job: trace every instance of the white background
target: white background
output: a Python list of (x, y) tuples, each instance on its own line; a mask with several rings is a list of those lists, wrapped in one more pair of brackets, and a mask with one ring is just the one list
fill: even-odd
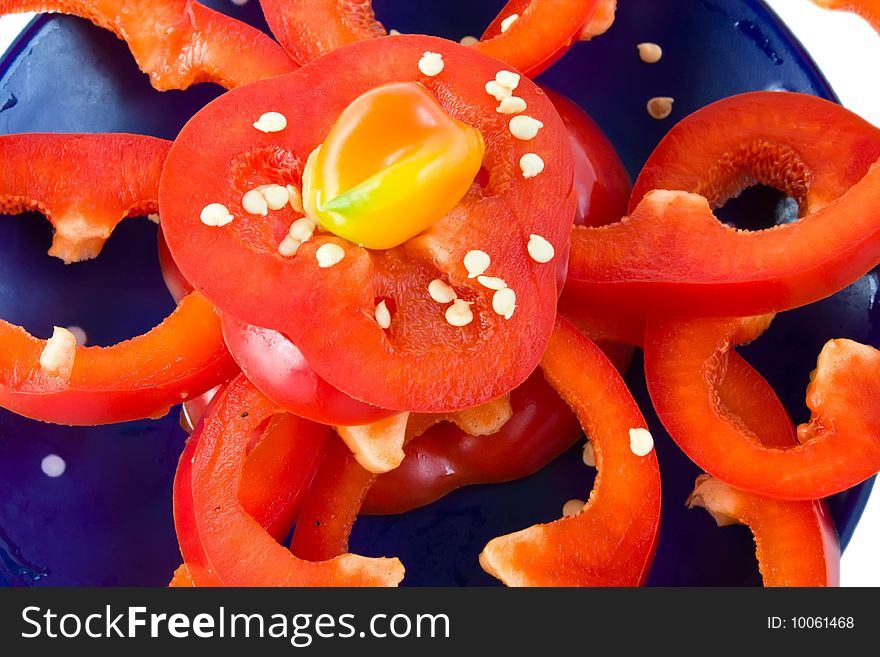
[[(880, 86), (877, 73), (880, 62), (880, 38), (857, 16), (821, 10), (806, 0), (767, 0), (800, 39), (816, 61), (845, 105), (880, 127)], [(841, 566), (842, 584), (852, 586), (880, 586), (880, 560), (876, 556), (880, 551), (880, 484), (878, 484), (844, 557)], [(8, 16), (0, 18), (0, 51), (4, 50), (28, 20), (29, 16)]]

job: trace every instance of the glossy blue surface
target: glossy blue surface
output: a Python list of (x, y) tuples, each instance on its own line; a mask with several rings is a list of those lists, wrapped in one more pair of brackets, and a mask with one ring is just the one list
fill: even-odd
[[(0, 410), (0, 583), (165, 585), (179, 560), (171, 519), (171, 480), (184, 437), (175, 410), (166, 418), (101, 428), (65, 428), (36, 423)], [(672, 122), (712, 100), (750, 89), (788, 89), (830, 97), (831, 91), (797, 43), (759, 2), (751, 0), (628, 0), (621, 5), (618, 21), (607, 36), (576, 48), (543, 77), (543, 81), (579, 102), (606, 130), (634, 175)], [(0, 63), (0, 133), (128, 131), (172, 138), (190, 115), (221, 91), (208, 85), (186, 92), (156, 93), (134, 66), (123, 42), (83, 21), (65, 16), (37, 20)], [(173, 307), (161, 281), (155, 251), (155, 227), (142, 219), (123, 222), (97, 261), (67, 267), (45, 255), (52, 229), (38, 214), (0, 220), (0, 316), (47, 337), (53, 324), (82, 326), (93, 344), (109, 344), (141, 332), (158, 322)], [(366, 554), (398, 554), (407, 566), (407, 584), (493, 584), (479, 568), (475, 557), (490, 537), (558, 517), (564, 500), (586, 496), (593, 481), (576, 448), (536, 475), (517, 483), (461, 490), (425, 509), (394, 518), (364, 518), (356, 524), (351, 548)], [(697, 471), (677, 450), (652, 416), (637, 362), (629, 381), (651, 423), (664, 476), (664, 524), (651, 584), (759, 584), (751, 537), (744, 527), (717, 529), (707, 514), (683, 509)], [(823, 341), (844, 336), (878, 345), (875, 273), (831, 299), (780, 317), (767, 335), (744, 353), (774, 383), (797, 420), (805, 419), (804, 388)], [(459, 38), (479, 31), (503, 3), (483, 0), (417, 3), (406, 0), (376, 0), (376, 10), (389, 27)], [(848, 541), (871, 487), (869, 483), (831, 501), (842, 538)], [(676, 98), (672, 119), (657, 123), (644, 112), (645, 101), (658, 94)], [(656, 40), (666, 51), (661, 63), (649, 67), (637, 60), (635, 43)], [(41, 474), (40, 459), (53, 452), (67, 461), (66, 474), (54, 480)], [(261, 25), (254, 1), (242, 9), (224, 1), (213, 6)]]

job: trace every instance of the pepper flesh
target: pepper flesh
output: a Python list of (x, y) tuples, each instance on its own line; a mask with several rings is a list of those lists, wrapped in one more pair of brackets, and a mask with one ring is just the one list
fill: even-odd
[[(821, 299), (843, 288), (880, 262), (880, 223), (877, 219), (880, 187), (880, 130), (834, 103), (804, 95), (784, 92), (754, 92), (725, 99), (699, 110), (673, 128), (651, 156), (634, 187), (629, 218), (603, 228), (574, 228), (567, 291), (586, 304), (634, 315), (639, 313), (666, 316), (745, 316), (793, 308)], [(710, 211), (755, 182), (778, 187), (801, 204), (801, 220), (760, 231), (737, 230), (719, 222)], [(834, 166), (834, 153), (844, 159)]]
[(825, 8), (852, 12), (861, 16), (866, 20), (880, 33), (880, 0), (813, 0), (815, 4)]
[[(286, 411), (317, 422), (335, 426), (343, 426), (368, 424), (392, 416), (395, 412), (361, 402), (345, 394), (315, 373), (298, 348), (280, 332), (243, 323), (228, 315), (222, 315), (224, 338), (229, 349), (241, 369), (257, 388)], [(175, 277), (166, 276), (175, 285)]]
[(320, 561), (332, 559), (348, 552), (348, 542), (351, 531), (367, 492), (376, 479), (376, 475), (363, 468), (342, 440), (337, 439), (331, 442), (314, 478), (304, 502), (292, 539), (291, 549), (298, 557), (312, 561)]
[(645, 373), (649, 392), (660, 420), (680, 448), (704, 471), (738, 488), (780, 499), (819, 499), (857, 485), (880, 470), (880, 351), (848, 340), (830, 340), (819, 355), (817, 368), (807, 391), (807, 404), (812, 413), (810, 422), (797, 428), (800, 445), (791, 448), (765, 447), (752, 430), (727, 411), (715, 392), (733, 346), (751, 341), (767, 327), (768, 317), (757, 318), (650, 322), (645, 337)]
[(576, 413), (594, 448), (598, 470), (594, 488), (582, 512), (547, 524), (533, 527), (491, 540), (479, 556), (483, 569), (510, 586), (633, 586), (643, 584), (651, 564), (659, 532), (661, 493), (659, 468), (654, 450), (645, 456), (636, 456), (630, 448), (629, 429), (647, 426), (625, 384), (613, 366), (594, 344), (563, 319), (557, 318), (556, 327), (541, 363), (544, 376)]
[[(538, 264), (526, 252), (530, 234), (538, 234), (553, 244), (560, 259), (568, 239), (575, 204), (570, 151), (557, 147), (567, 139), (563, 124), (545, 95), (529, 80), (521, 79), (516, 93), (528, 103), (530, 114), (545, 125), (526, 147), (509, 133), (508, 119), (496, 112), (496, 103), (482, 88), (499, 70), (495, 60), (445, 40), (421, 36), (403, 35), (385, 40), (364, 41), (333, 52), (295, 73), (230, 91), (203, 108), (183, 129), (171, 149), (159, 188), (163, 227), (173, 256), (186, 278), (220, 309), (248, 323), (281, 331), (299, 348), (312, 368), (332, 385), (360, 401), (391, 410), (429, 413), (459, 410), (499, 398), (523, 382), (536, 367), (553, 325), (557, 292), (557, 262)], [(425, 51), (437, 52), (457, 75), (424, 82), (450, 116), (478, 128), (485, 137), (487, 182), (473, 187), (453, 211), (418, 236), (391, 250), (368, 250), (331, 235), (317, 234), (300, 246), (294, 258), (282, 256), (277, 249), (294, 216), (287, 208), (262, 217), (241, 211), (242, 193), (262, 183), (296, 183), (304, 160), (323, 141), (339, 113), (363, 92), (392, 81), (420, 80), (417, 63)], [(473, 249), (484, 249), (491, 257), (490, 275), (503, 279), (516, 296), (516, 310), (509, 319), (494, 311), (493, 293), (467, 274), (463, 257)], [(426, 293), (432, 280), (439, 278), (453, 287), (461, 300), (469, 303), (475, 321), (456, 327), (445, 319), (445, 308)], [(253, 118), (280, 109), (298, 118), (297, 129), (264, 135), (252, 129)], [(536, 178), (524, 179), (516, 164), (524, 150), (553, 155), (552, 163)], [(236, 219), (220, 229), (198, 221), (202, 208), (213, 202), (226, 204)], [(344, 250), (344, 259), (327, 268), (316, 267), (317, 251), (329, 243)], [(384, 300), (392, 318), (387, 330), (375, 320), (375, 309)], [(345, 71), (346, 85), (339, 84), (337, 72)], [(339, 358), (338, 346), (344, 344), (347, 358)], [(224, 258), (206, 258), (205, 253), (223, 253)], [(363, 367), (363, 363), (381, 363), (381, 367)], [(206, 166), (205, 151), (213, 154)]]
[(688, 508), (705, 507), (721, 527), (736, 522), (747, 525), (754, 535), (758, 563), (765, 587), (838, 586), (840, 549), (832, 518), (822, 501), (782, 501), (746, 492), (703, 474), (696, 480), (694, 490), (687, 502)]
[[(601, 21), (608, 25), (609, 0), (528, 0), (517, 21), (505, 32), (494, 34), (475, 45), (477, 49), (533, 77), (548, 67), (561, 56), (584, 31), (596, 31), (592, 19), (602, 4)], [(303, 64), (347, 44), (386, 35), (386, 29), (375, 19), (371, 0), (350, 0), (344, 3), (335, 0), (261, 0), (261, 6), (272, 32), (294, 60)], [(499, 15), (501, 19), (510, 15), (509, 7), (524, 5), (518, 0), (512, 0)]]
[(291, 72), (298, 67), (273, 40), (259, 30), (205, 6), (193, 0), (153, 0), (147, 3), (136, 0), (0, 0), (0, 15), (25, 12), (56, 12), (82, 17), (111, 32), (126, 42), (139, 68), (150, 77), (153, 87), (158, 90), (183, 89), (200, 82), (213, 82), (229, 89), (262, 79)]
[(112, 423), (157, 416), (166, 413), (170, 407), (204, 392), (233, 376), (237, 369), (223, 342), (219, 318), (213, 306), (196, 292), (184, 299), (169, 317), (145, 334), (109, 347), (77, 347), (69, 380), (54, 376), (41, 369), (39, 360), (47, 341), (35, 338), (22, 328), (0, 320), (0, 407), (37, 420), (72, 425), (91, 425)]
[(147, 136), (122, 134), (55, 134), (33, 133), (0, 136), (0, 158), (5, 164), (0, 170), (0, 214), (14, 214), (34, 210), (41, 211), (56, 229), (49, 254), (69, 263), (95, 258), (118, 223), (127, 217), (146, 215), (158, 212), (158, 182), (171, 142)]
[[(278, 544), (242, 507), (238, 498), (247, 448), (252, 432), (276, 412), (276, 407), (241, 375), (219, 394), (212, 412), (192, 438), (197, 441), (191, 469), (193, 514), (205, 561), (223, 586), (361, 586), (396, 585), (403, 578), (403, 567), (397, 559), (374, 559), (348, 554), (320, 563), (303, 561)], [(198, 584), (197, 573), (190, 571)]]
[[(244, 511), (251, 516), (277, 541), (283, 540), (299, 513), (306, 492), (332, 434), (331, 428), (287, 414), (280, 414), (271, 417), (263, 430), (258, 429), (252, 440), (242, 471), (242, 483), (238, 496)], [(181, 455), (174, 485), (174, 506), (175, 526), (185, 563), (176, 572), (170, 586), (196, 586), (192, 572), (196, 572), (201, 586), (219, 585), (219, 580), (207, 565), (201, 541), (196, 529), (192, 499), (192, 461), (198, 440), (193, 438), (187, 444)]]
[(485, 146), (480, 132), (449, 116), (424, 86), (411, 82), (397, 82), (371, 89), (357, 98), (340, 114), (323, 143), (310, 157), (303, 176), (303, 203), (308, 214), (324, 229), (369, 249), (388, 249), (399, 245), (423, 231), (454, 208), (471, 186), (482, 162)]
[(523, 384), (511, 393), (512, 416), (496, 431), (487, 435), (473, 435), (448, 421), (434, 425), (408, 443), (405, 449), (406, 457), (396, 469), (378, 477), (369, 490), (360, 513), (373, 514), (402, 513), (427, 504), (460, 487), (478, 483), (494, 483), (518, 479), (537, 471), (576, 442), (581, 436), (580, 426), (569, 408), (537, 371)]
[[(556, 62), (577, 40), (588, 40), (605, 32), (613, 22), (616, 6), (616, 0), (509, 0), (505, 6), (483, 34), (480, 41), (474, 47), (511, 65), (530, 77), (535, 77)], [(502, 23), (515, 13), (519, 17), (502, 33)]]

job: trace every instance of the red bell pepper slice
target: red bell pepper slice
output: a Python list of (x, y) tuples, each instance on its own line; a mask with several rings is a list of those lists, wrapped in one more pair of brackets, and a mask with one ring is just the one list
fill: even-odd
[(41, 211), (56, 229), (49, 254), (71, 263), (96, 257), (118, 223), (128, 217), (145, 215), (158, 212), (158, 182), (171, 142), (147, 136), (122, 134), (35, 134), (0, 135), (0, 158), (5, 163), (0, 172), (0, 214), (14, 214), (34, 210)]
[[(616, 7), (616, 0), (508, 0), (506, 5), (485, 31), (475, 48), (505, 62), (522, 71), (531, 78), (546, 70), (562, 56), (578, 40), (588, 40), (605, 32), (613, 23)], [(519, 17), (502, 32), (504, 21), (514, 15)]]
[(644, 456), (637, 456), (631, 448), (630, 430), (647, 427), (645, 421), (619, 374), (598, 348), (565, 320), (560, 317), (540, 365), (545, 377), (577, 415), (594, 448), (598, 469), (595, 486), (583, 511), (548, 524), (534, 526), (490, 541), (479, 557), (484, 570), (512, 586), (631, 586), (644, 584), (652, 561), (659, 531), (661, 502), (660, 474), (654, 449)]
[[(0, 320), (0, 406), (23, 415), (48, 422), (82, 425), (111, 423), (156, 416), (183, 400), (195, 397), (231, 377), (236, 368), (224, 345), (216, 311), (202, 296), (195, 294), (183, 300), (177, 309), (161, 324), (144, 335), (110, 347), (76, 347), (69, 375), (42, 369), (40, 361), (47, 342), (33, 337), (25, 329)], [(24, 134), (0, 137), (0, 158), (20, 165), (4, 167), (0, 174), (0, 212), (8, 214), (37, 209), (44, 213), (57, 229), (50, 253), (69, 262), (95, 257), (116, 225), (124, 218), (157, 211), (158, 179), (171, 142), (150, 137), (123, 134), (99, 135)], [(92, 163), (87, 170), (81, 166), (83, 161)]]
[(815, 4), (825, 8), (852, 12), (861, 16), (866, 20), (880, 33), (880, 0), (813, 0)]
[[(301, 417), (332, 426), (365, 425), (393, 416), (396, 412), (360, 402), (342, 392), (315, 373), (296, 346), (280, 332), (243, 323), (226, 314), (222, 319), (224, 338), (232, 356), (251, 382), (264, 394), (285, 410)], [(160, 265), (166, 285), (176, 300), (193, 289), (173, 260), (161, 229), (158, 240)]]
[(707, 475), (702, 475), (696, 481), (694, 490), (687, 502), (688, 508), (705, 507), (720, 526), (738, 523), (747, 525), (755, 536), (757, 558), (764, 585), (769, 587), (818, 586), (838, 586), (840, 548), (832, 518), (822, 501), (792, 501), (778, 500), (740, 490)]
[(298, 518), (290, 548), (298, 557), (312, 561), (325, 561), (347, 553), (349, 536), (366, 494), (378, 476), (362, 467), (342, 440), (338, 439), (331, 442), (312, 482)]
[[(196, 555), (196, 562), (203, 558), (208, 573), (224, 586), (362, 586), (395, 585), (403, 578), (403, 567), (397, 559), (375, 559), (346, 554), (324, 562), (309, 562), (298, 558), (278, 543), (245, 511), (239, 498), (248, 445), (255, 429), (277, 413), (276, 407), (241, 375), (220, 392), (213, 408), (191, 440), (196, 442), (190, 472), (192, 491), (193, 517), (202, 553)], [(199, 585), (199, 574), (189, 566), (194, 580)], [(297, 439), (310, 439), (297, 434)]]
[[(498, 71), (497, 61), (443, 39), (404, 35), (393, 39), (364, 41), (333, 52), (294, 74), (233, 90), (206, 106), (186, 125), (172, 147), (160, 186), (163, 229), (173, 256), (185, 277), (223, 311), (245, 322), (281, 331), (298, 347), (317, 374), (353, 398), (386, 409), (431, 413), (458, 410), (499, 398), (524, 381), (535, 368), (552, 329), (557, 295), (556, 263), (538, 264), (526, 252), (530, 233), (541, 235), (563, 252), (574, 211), (571, 163), (564, 126), (546, 96), (528, 80), (522, 79), (516, 93), (528, 101), (530, 114), (545, 124), (526, 148), (509, 134), (507, 122), (483, 87)], [(474, 185), (456, 209), (423, 233), (392, 249), (374, 252), (322, 233), (305, 242), (293, 258), (279, 254), (278, 245), (297, 215), (290, 207), (273, 212), (268, 219), (242, 211), (242, 194), (260, 184), (300, 184), (302, 163), (324, 138), (339, 113), (362, 93), (386, 82), (422, 81), (451, 115), (481, 129), (488, 145), (484, 165), (489, 174), (486, 186)], [(502, 277), (517, 295), (517, 310), (509, 320), (493, 311), (490, 296), (463, 268), (464, 254), (481, 247), (492, 257), (492, 275)], [(456, 328), (445, 321), (443, 309), (426, 294), (428, 282), (438, 277), (448, 281), (471, 306), (476, 321)], [(524, 180), (516, 165), (523, 150), (555, 155), (540, 177)], [(268, 110), (284, 113), (297, 128), (267, 135), (252, 128), (254, 120)], [(224, 227), (205, 226), (198, 215), (209, 203), (224, 203), (235, 219)], [(421, 77), (417, 64), (425, 50), (442, 54), (446, 68), (439, 78)], [(336, 243), (346, 251), (343, 260), (329, 269), (316, 266), (315, 251), (325, 243)], [(373, 320), (377, 298), (388, 299), (397, 318), (386, 331)], [(345, 344), (345, 358), (340, 358), (339, 345)]]
[(273, 40), (259, 30), (205, 6), (193, 0), (153, 0), (149, 2), (134, 0), (0, 0), (0, 15), (25, 12), (57, 12), (81, 17), (110, 32), (126, 42), (139, 68), (150, 77), (153, 87), (158, 90), (183, 89), (200, 82), (212, 82), (227, 88), (233, 88), (258, 80), (291, 72), (298, 67)]
[[(833, 521), (823, 500), (801, 501), (777, 500), (741, 490), (703, 474), (696, 481), (694, 490), (687, 502), (688, 508), (705, 507), (720, 526), (736, 523), (747, 524), (755, 536), (758, 564), (765, 586), (837, 586), (839, 582), (840, 547)], [(765, 379), (734, 351), (729, 351), (726, 371), (718, 390), (720, 402), (730, 416), (755, 433), (751, 434), (765, 448), (785, 449), (797, 445), (796, 431), (787, 411)]]
[(648, 322), (645, 341), (645, 373), (650, 394), (658, 415), (670, 435), (691, 460), (714, 477), (745, 490), (780, 499), (818, 499), (844, 490), (880, 472), (880, 351), (848, 340), (832, 340), (826, 344), (819, 357), (816, 372), (807, 390), (807, 404), (812, 413), (810, 422), (797, 427), (800, 446), (788, 448), (762, 446), (763, 427), (749, 428), (720, 401), (716, 390), (730, 357), (731, 347), (753, 340), (767, 327), (768, 317), (759, 318)]
[[(595, 35), (604, 23), (606, 30), (613, 19), (613, 2), (606, 0), (510, 0), (475, 48), (533, 77), (551, 65), (578, 39), (582, 32)], [(303, 64), (348, 44), (386, 35), (386, 30), (375, 18), (371, 0), (356, 0), (345, 2), (334, 0), (261, 0), (261, 7), (272, 32), (294, 60)], [(506, 32), (501, 33), (501, 20), (517, 12), (519, 17)]]
[(360, 512), (368, 514), (387, 514), (402, 513), (427, 504), (462, 486), (515, 480), (537, 471), (576, 442), (582, 435), (577, 419), (538, 371), (511, 393), (512, 416), (495, 432), (488, 435), (476, 436), (449, 422), (436, 424), (408, 443), (405, 449), (406, 457), (398, 468), (378, 477), (369, 490)]
[[(718, 383), (717, 391), (721, 405), (736, 417), (754, 419), (750, 426), (761, 427), (761, 443), (768, 447), (789, 447), (795, 432), (794, 426), (783, 404), (770, 384), (744, 358), (734, 351), (729, 351), (727, 364)], [(617, 315), (598, 315), (591, 312), (570, 295), (562, 294), (559, 305), (559, 313), (579, 330), (601, 346), (608, 356), (607, 346), (643, 346), (646, 321)]]
[[(237, 496), (245, 512), (251, 516), (277, 541), (282, 540), (288, 533), (298, 515), (306, 492), (323, 455), (328, 441), (332, 435), (332, 429), (288, 414), (280, 414), (272, 417), (263, 429), (258, 428), (255, 434), (255, 441), (248, 451), (242, 473), (242, 483)], [(216, 576), (207, 570), (203, 547), (195, 525), (192, 491), (192, 462), (198, 440), (190, 439), (181, 456), (174, 484), (174, 503), (175, 525), (186, 564), (177, 570), (171, 586), (196, 586), (191, 571), (197, 572), (202, 586), (219, 584)]]
[[(583, 303), (630, 314), (697, 316), (743, 316), (788, 309), (816, 301), (841, 289), (880, 262), (880, 165), (874, 164), (880, 157), (880, 130), (841, 107), (827, 101), (800, 94), (777, 92), (755, 92), (728, 98), (695, 112), (670, 131), (649, 159), (633, 190), (631, 216), (616, 224), (600, 228), (574, 228), (567, 290)], [(801, 220), (762, 231), (740, 231), (720, 223), (710, 211), (755, 182), (777, 187), (800, 202)]]
[(0, 407), (34, 419), (61, 424), (84, 425), (106, 424), (162, 415), (172, 406), (201, 394), (232, 376), (237, 369), (222, 340), (219, 317), (211, 304), (196, 292), (184, 299), (173, 313), (160, 324), (145, 334), (109, 347), (76, 347), (69, 379), (54, 375), (41, 368), (40, 358), (48, 342), (31, 336), (25, 329), (0, 320)]
[(390, 417), (397, 412), (361, 402), (340, 391), (318, 375), (305, 359), (300, 350), (280, 332), (243, 323), (227, 314), (222, 319), (224, 337), (231, 354), (251, 382), (262, 392), (286, 411), (314, 421), (335, 426), (365, 425)]

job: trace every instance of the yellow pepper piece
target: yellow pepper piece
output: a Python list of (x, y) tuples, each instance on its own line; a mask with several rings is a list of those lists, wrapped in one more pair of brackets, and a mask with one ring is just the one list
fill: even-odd
[(325, 230), (371, 249), (386, 249), (394, 247), (422, 232), (453, 209), (470, 188), (481, 166), (485, 145), (480, 132), (449, 116), (425, 87), (418, 83), (400, 82), (377, 87), (359, 96), (340, 114), (324, 142), (310, 156), (303, 175), (303, 202), (306, 213)]

